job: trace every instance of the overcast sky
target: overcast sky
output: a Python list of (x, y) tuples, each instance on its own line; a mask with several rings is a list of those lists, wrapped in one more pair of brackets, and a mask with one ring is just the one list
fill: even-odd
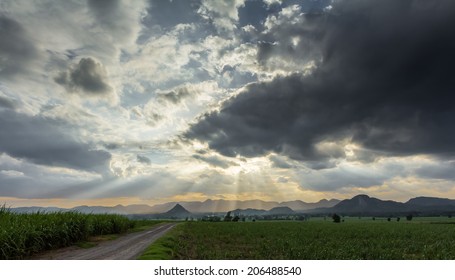
[(214, 199), (256, 199), (282, 201), (298, 199), (311, 202), (324, 198), (348, 198), (361, 193), (384, 199), (404, 201), (416, 196), (455, 197), (455, 1), (391, 0), (224, 0), (123, 1), (117, 0), (61, 1), (1, 0), (0, 5), (0, 203), (13, 206), (38, 205), (44, 206), (107, 205)]

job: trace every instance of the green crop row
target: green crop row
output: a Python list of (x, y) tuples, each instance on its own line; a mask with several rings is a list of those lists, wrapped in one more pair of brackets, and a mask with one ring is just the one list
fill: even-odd
[(13, 213), (3, 207), (0, 210), (0, 259), (22, 259), (39, 252), (71, 245), (76, 242), (85, 240), (90, 236), (123, 233), (134, 227), (136, 223), (123, 216), (112, 214), (85, 214), (74, 212), (42, 213), (24, 214)]
[[(181, 225), (150, 247), (142, 258), (207, 259), (351, 259), (373, 259), (377, 260), (386, 259), (455, 259), (455, 225), (450, 223), (410, 222), (384, 222), (356, 221), (337, 224), (331, 222), (318, 221), (314, 222), (277, 222), (231, 223), (188, 222)], [(172, 242), (168, 242), (170, 237)]]

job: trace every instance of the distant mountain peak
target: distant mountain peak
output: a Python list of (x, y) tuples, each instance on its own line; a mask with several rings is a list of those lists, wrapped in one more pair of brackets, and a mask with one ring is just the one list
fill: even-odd
[(167, 215), (178, 215), (176, 216), (191, 214), (188, 210), (187, 210), (181, 205), (177, 203), (173, 208), (165, 213)]
[(355, 196), (351, 199), (370, 199), (370, 196), (369, 196), (365, 194), (360, 194)]

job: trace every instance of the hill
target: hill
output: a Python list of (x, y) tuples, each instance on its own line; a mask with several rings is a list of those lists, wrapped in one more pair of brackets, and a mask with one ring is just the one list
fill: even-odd
[(328, 209), (334, 212), (347, 213), (373, 213), (396, 212), (402, 212), (407, 210), (406, 204), (402, 203), (388, 200), (386, 201), (371, 197), (367, 195), (358, 195), (352, 198), (344, 200), (340, 202), (336, 205)]
[(175, 218), (185, 218), (190, 216), (192, 214), (182, 206), (180, 204), (176, 204), (172, 209), (164, 213), (160, 214), (160, 215), (164, 217)]
[(407, 205), (418, 206), (428, 207), (441, 206), (455, 206), (455, 200), (448, 199), (446, 198), (426, 197), (415, 197), (417, 198), (413, 198), (406, 202)]
[(290, 215), (295, 214), (295, 211), (288, 207), (275, 207), (266, 212), (266, 215)]
[(300, 200), (291, 201), (279, 203), (279, 206), (285, 206), (290, 208), (294, 210), (295, 211), (301, 211), (319, 208), (333, 207), (334, 206), (340, 202), (340, 200), (334, 199), (329, 200), (325, 199), (312, 203), (304, 202)]

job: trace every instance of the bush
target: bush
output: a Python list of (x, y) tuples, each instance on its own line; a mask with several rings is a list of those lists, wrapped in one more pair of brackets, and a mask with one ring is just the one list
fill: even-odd
[(411, 221), (413, 219), (413, 215), (411, 214), (410, 214), (406, 216), (407, 221)]
[(333, 214), (332, 217), (334, 223), (340, 223), (341, 221), (341, 217), (339, 215), (335, 214)]

